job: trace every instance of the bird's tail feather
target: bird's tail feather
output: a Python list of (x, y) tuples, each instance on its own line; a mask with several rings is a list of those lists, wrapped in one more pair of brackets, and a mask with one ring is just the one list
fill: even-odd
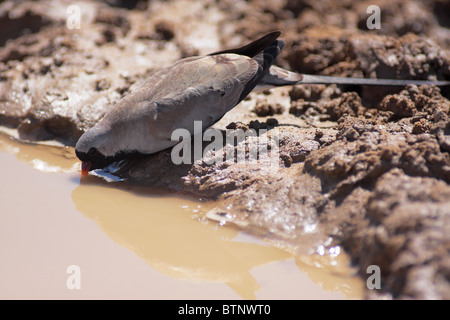
[(220, 51), (215, 52), (208, 55), (213, 55), (231, 53), (247, 56), (253, 58), (269, 46), (280, 36), (281, 32), (279, 31), (276, 31), (269, 33), (262, 37), (244, 46), (238, 48), (228, 49)]
[(272, 66), (269, 71), (261, 81), (258, 86), (260, 89), (280, 86), (284, 86), (300, 84), (337, 84), (356, 85), (379, 86), (405, 86), (410, 84), (421, 85), (450, 86), (450, 81), (442, 80), (413, 80), (391, 79), (358, 78), (349, 78), (328, 76), (301, 74), (292, 72), (276, 66)]
[(250, 57), (258, 63), (258, 67), (257, 71), (251, 80), (247, 82), (240, 96), (240, 101), (248, 95), (269, 72), (269, 70), (276, 58), (280, 53), (284, 46), (284, 41), (276, 39), (281, 35), (281, 31), (275, 31), (265, 35), (254, 41), (242, 47), (217, 51), (208, 55), (231, 54), (237, 54)]
[(269, 73), (271, 67), (277, 57), (280, 53), (284, 46), (284, 41), (280, 40), (275, 40), (266, 47), (266, 48), (255, 56), (253, 58), (258, 64), (258, 70), (253, 78), (246, 84), (242, 93), (241, 94), (241, 100), (245, 98)]

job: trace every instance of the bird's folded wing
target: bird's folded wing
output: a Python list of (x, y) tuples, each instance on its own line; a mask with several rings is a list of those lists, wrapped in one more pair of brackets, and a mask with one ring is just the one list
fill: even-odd
[(232, 54), (221, 54), (212, 56), (206, 56), (179, 62), (173, 66), (165, 69), (146, 81), (147, 85), (142, 85), (127, 97), (127, 106), (122, 107), (127, 109), (127, 117), (136, 121), (146, 121), (149, 133), (162, 139), (170, 139), (173, 129), (184, 128), (193, 133), (194, 127), (194, 121), (202, 121), (203, 130), (215, 123), (238, 103), (247, 82), (255, 76), (258, 66), (257, 62), (248, 57)]

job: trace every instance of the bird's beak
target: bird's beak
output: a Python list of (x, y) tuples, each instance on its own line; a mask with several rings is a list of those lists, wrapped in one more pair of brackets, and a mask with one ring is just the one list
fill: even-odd
[(81, 165), (81, 176), (87, 176), (89, 172), (90, 166), (91, 165), (90, 162), (86, 161), (87, 162), (83, 161)]

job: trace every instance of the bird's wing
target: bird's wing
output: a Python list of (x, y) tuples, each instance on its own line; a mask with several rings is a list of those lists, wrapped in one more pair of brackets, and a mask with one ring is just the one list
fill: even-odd
[(260, 81), (255, 89), (260, 91), (272, 88), (279, 86), (283, 86), (294, 85), (299, 84), (303, 78), (302, 74), (297, 73), (275, 66), (271, 66), (269, 70), (264, 77)]
[(185, 61), (181, 60), (174, 65), (159, 72), (146, 81), (147, 85), (142, 85), (128, 96), (116, 109), (122, 114), (121, 118), (125, 122), (134, 123), (144, 121), (149, 134), (162, 140), (170, 140), (173, 131), (178, 128), (184, 128), (193, 133), (194, 121), (202, 121), (203, 130), (216, 122), (239, 102), (248, 82), (256, 75), (259, 67), (257, 61), (248, 57), (235, 54), (218, 54), (220, 55), (191, 58)]
[[(194, 129), (194, 121), (201, 121), (203, 130), (217, 122), (227, 112), (240, 102), (242, 94), (247, 84), (255, 75), (258, 69), (258, 64), (250, 58), (234, 54), (222, 54), (220, 55), (206, 57), (186, 66), (187, 70), (181, 73), (178, 79), (184, 88), (181, 92), (172, 92), (156, 102), (154, 119), (158, 121), (156, 125), (152, 123), (152, 130), (162, 128), (162, 132), (170, 134), (165, 138), (169, 138), (174, 129), (185, 128), (192, 134)], [(196, 80), (187, 86), (191, 79)]]
[(284, 45), (281, 40), (275, 40), (280, 33), (274, 32), (259, 39), (241, 48), (201, 57), (192, 57), (180, 60), (173, 65), (163, 69), (148, 79), (135, 90), (120, 101), (102, 120), (101, 126), (108, 129), (110, 137), (114, 135), (114, 148), (118, 150), (136, 150), (142, 153), (152, 153), (171, 146), (171, 139), (173, 131), (179, 128), (187, 129), (192, 135), (194, 131), (194, 121), (201, 121), (203, 130), (217, 122), (224, 114), (230, 110), (250, 93), (267, 72)]

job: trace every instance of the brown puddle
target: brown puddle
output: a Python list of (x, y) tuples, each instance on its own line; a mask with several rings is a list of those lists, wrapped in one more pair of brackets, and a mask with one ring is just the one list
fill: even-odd
[[(270, 244), (225, 225), (203, 219), (201, 212), (206, 203), (185, 197), (128, 187), (124, 184), (107, 183), (96, 177), (90, 177), (80, 183), (79, 163), (73, 154), (73, 149), (21, 143), (15, 141), (4, 134), (0, 134), (0, 158), (1, 168), (0, 197), (0, 255), (2, 259), (0, 266), (0, 299), (7, 299), (360, 299), (363, 295), (363, 283), (351, 274), (346, 254), (298, 256), (278, 248), (276, 243)], [(79, 266), (79, 289), (69, 289), (67, 283), (71, 275), (66, 270), (71, 265)]]

